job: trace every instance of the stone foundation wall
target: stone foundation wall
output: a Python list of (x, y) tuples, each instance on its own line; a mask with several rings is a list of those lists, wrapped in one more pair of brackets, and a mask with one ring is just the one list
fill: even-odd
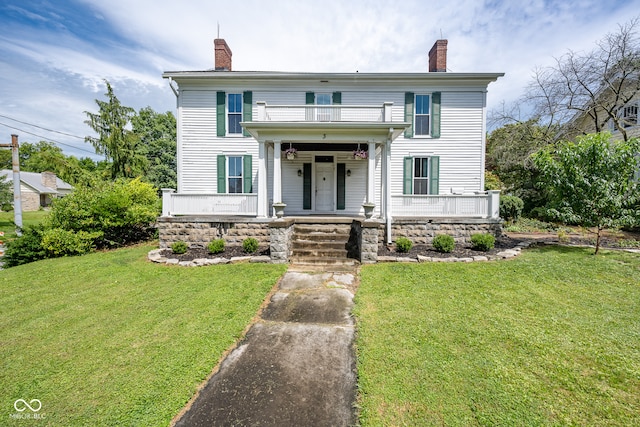
[(270, 235), (270, 254), (272, 262), (277, 263), (288, 263), (291, 252), (292, 244), (292, 238), (294, 227), (294, 221), (290, 220), (277, 220), (270, 223), (269, 227)]
[(257, 239), (262, 248), (270, 245), (269, 220), (256, 220), (252, 218), (227, 218), (223, 220), (203, 217), (160, 217), (158, 221), (158, 228), (160, 248), (166, 248), (175, 242), (181, 240), (185, 242), (191, 247), (205, 248), (211, 240), (222, 238), (228, 246), (241, 246), (244, 239), (252, 237)]
[(376, 221), (369, 221), (365, 220), (362, 224), (361, 232), (360, 261), (363, 263), (373, 263), (377, 262), (379, 242), (380, 236), (384, 234), (380, 232), (382, 230), (381, 225)]
[[(500, 238), (502, 231), (502, 222), (498, 220), (478, 219), (459, 219), (461, 220), (447, 219), (426, 221), (423, 219), (394, 219), (392, 226), (392, 241), (394, 241), (399, 237), (405, 237), (411, 240), (415, 244), (430, 244), (435, 236), (441, 234), (447, 234), (452, 236), (457, 243), (469, 243), (471, 235), (479, 233), (488, 233)], [(385, 233), (380, 233), (379, 243), (384, 244)]]

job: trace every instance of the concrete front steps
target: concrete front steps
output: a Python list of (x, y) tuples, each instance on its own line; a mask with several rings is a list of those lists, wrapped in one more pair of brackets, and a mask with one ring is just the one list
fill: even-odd
[(294, 227), (292, 246), (292, 254), (290, 258), (290, 263), (301, 265), (355, 265), (358, 261), (348, 257), (348, 250), (347, 248), (351, 231), (351, 222), (347, 223), (299, 223), (295, 222)]

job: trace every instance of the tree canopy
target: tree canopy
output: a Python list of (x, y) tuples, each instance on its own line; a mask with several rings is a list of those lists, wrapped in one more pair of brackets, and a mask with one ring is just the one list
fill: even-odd
[(111, 163), (111, 177), (115, 179), (119, 177), (130, 178), (142, 175), (145, 167), (146, 159), (139, 151), (139, 137), (127, 127), (130, 123), (131, 117), (136, 113), (133, 108), (122, 105), (116, 96), (109, 82), (105, 80), (107, 91), (105, 95), (108, 101), (95, 100), (99, 110), (97, 114), (85, 111), (88, 118), (85, 122), (97, 133), (98, 137), (86, 136), (86, 141), (91, 143), (98, 154), (104, 154)]
[(533, 159), (540, 172), (538, 185), (543, 186), (549, 194), (548, 215), (566, 223), (597, 228), (596, 254), (599, 250), (601, 233), (604, 228), (616, 228), (626, 225), (632, 225), (639, 218), (640, 184), (635, 176), (640, 169), (640, 140), (634, 138), (627, 141), (611, 141), (609, 133), (599, 133), (578, 137), (576, 142), (565, 141), (555, 147), (549, 146), (534, 155)]

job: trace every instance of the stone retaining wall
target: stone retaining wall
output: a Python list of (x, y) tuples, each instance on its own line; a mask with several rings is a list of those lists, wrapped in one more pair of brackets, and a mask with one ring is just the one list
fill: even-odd
[(158, 219), (158, 226), (159, 240), (161, 249), (169, 247), (176, 241), (185, 241), (190, 247), (205, 248), (211, 240), (222, 238), (228, 246), (241, 246), (244, 239), (251, 237), (257, 239), (261, 247), (270, 246), (269, 219), (240, 218), (230, 218), (218, 219), (210, 217), (184, 217), (162, 217)]
[[(469, 243), (471, 235), (479, 233), (488, 233), (494, 235), (496, 238), (501, 236), (502, 232), (502, 224), (501, 220), (480, 219), (448, 219), (428, 220), (417, 218), (403, 218), (399, 219), (394, 219), (392, 226), (392, 241), (394, 241), (399, 237), (405, 237), (411, 240), (415, 244), (430, 244), (436, 235), (444, 234), (451, 235), (457, 243)], [(384, 245), (385, 233), (380, 233), (379, 243)]]
[[(250, 237), (256, 238), (261, 247), (269, 246), (272, 262), (287, 263), (291, 252), (294, 219), (286, 218), (279, 220), (264, 218), (223, 217), (225, 218), (185, 216), (186, 217), (162, 217), (158, 219), (160, 249), (168, 248), (173, 243), (180, 240), (185, 242), (191, 247), (206, 247), (209, 242), (222, 237), (228, 246), (241, 246), (243, 240)], [(471, 235), (478, 233), (489, 233), (498, 238), (502, 233), (501, 221), (482, 219), (444, 219), (403, 218), (392, 221), (392, 242), (399, 237), (407, 237), (415, 244), (430, 244), (435, 236), (441, 234), (452, 235), (457, 243), (469, 243)], [(374, 263), (378, 261), (377, 251), (378, 247), (385, 244), (385, 225), (375, 220), (363, 220), (355, 219), (352, 225), (352, 238), (349, 244), (359, 252), (359, 258), (362, 263)]]

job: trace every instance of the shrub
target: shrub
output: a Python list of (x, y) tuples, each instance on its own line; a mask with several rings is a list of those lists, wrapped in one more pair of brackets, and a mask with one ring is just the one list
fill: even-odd
[(477, 234), (472, 234), (471, 239), (472, 248), (476, 250), (488, 251), (494, 248), (495, 244), (495, 237), (490, 234)]
[(214, 254), (222, 253), (224, 251), (225, 247), (225, 241), (222, 239), (215, 239), (210, 242), (207, 247), (209, 253)]
[(246, 238), (248, 239), (244, 239), (242, 245), (244, 252), (249, 253), (255, 253), (258, 249), (259, 243), (257, 239), (253, 238)]
[(23, 235), (11, 241), (7, 242), (6, 247), (5, 254), (3, 258), (3, 267), (12, 267), (28, 263), (47, 258), (47, 254), (42, 245), (42, 236), (45, 227), (39, 226), (30, 226), (22, 230)]
[(455, 241), (453, 237), (449, 235), (438, 235), (434, 237), (432, 244), (434, 248), (439, 252), (448, 253), (452, 252), (455, 247)]
[(60, 228), (77, 232), (84, 231), (89, 233), (102, 232), (94, 243), (98, 248), (119, 246), (149, 239), (155, 231), (153, 225), (159, 212), (159, 199), (153, 186), (138, 179), (130, 180), (121, 179), (114, 182), (100, 182), (90, 186), (77, 186), (69, 196), (54, 200), (51, 212), (47, 219), (46, 228)]
[(80, 255), (90, 252), (94, 247), (93, 242), (101, 236), (101, 232), (90, 233), (83, 231), (76, 232), (59, 228), (47, 229), (42, 235), (42, 248), (46, 251), (48, 256), (53, 257)]
[(523, 200), (516, 196), (505, 195), (500, 197), (500, 204), (499, 211), (502, 218), (508, 221), (515, 221), (521, 216), (524, 206)]
[(187, 252), (188, 248), (187, 244), (183, 241), (177, 241), (172, 244), (171, 245), (172, 252), (175, 254), (183, 254)]
[(396, 246), (398, 251), (402, 253), (406, 253), (410, 251), (413, 246), (413, 242), (409, 239), (405, 237), (399, 237), (396, 241)]

